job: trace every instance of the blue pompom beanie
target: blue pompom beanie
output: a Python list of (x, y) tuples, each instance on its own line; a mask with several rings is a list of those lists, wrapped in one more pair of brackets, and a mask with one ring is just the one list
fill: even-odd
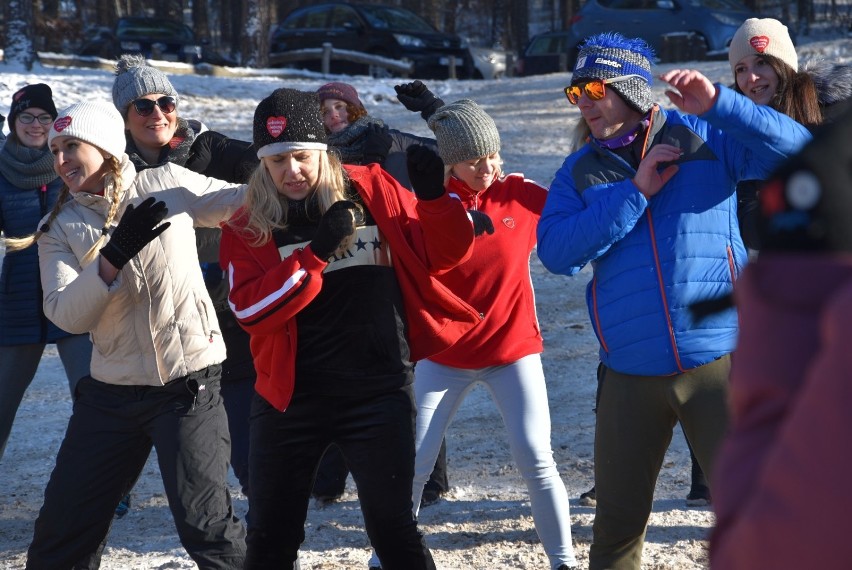
[(629, 106), (642, 113), (647, 113), (653, 105), (653, 101), (650, 89), (653, 77), (651, 73), (651, 62), (654, 58), (653, 50), (643, 39), (629, 39), (617, 33), (609, 32), (588, 37), (581, 46), (573, 73), (572, 84), (582, 83), (590, 79), (609, 79), (619, 76), (635, 74), (641, 76), (606, 85), (611, 89), (618, 93)]

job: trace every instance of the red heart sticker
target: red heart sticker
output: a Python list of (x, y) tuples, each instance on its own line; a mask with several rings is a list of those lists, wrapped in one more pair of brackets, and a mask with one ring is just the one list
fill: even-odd
[(766, 36), (752, 36), (749, 41), (750, 45), (759, 53), (764, 53), (770, 42), (770, 39)]
[(72, 120), (72, 116), (66, 116), (61, 118), (60, 118), (53, 123), (53, 127), (56, 132), (61, 132), (71, 124)]
[(287, 124), (287, 118), (282, 116), (283, 117), (277, 117), (273, 116), (267, 118), (266, 125), (267, 131), (273, 138), (277, 138), (285, 129)]

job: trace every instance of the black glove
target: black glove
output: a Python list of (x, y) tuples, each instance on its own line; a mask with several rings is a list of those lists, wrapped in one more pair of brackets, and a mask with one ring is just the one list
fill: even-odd
[(336, 202), (325, 212), (320, 220), (315, 236), (309, 245), (316, 256), (322, 259), (327, 259), (343, 244), (345, 240), (354, 234), (356, 229), (355, 214), (357, 207), (352, 201), (345, 200)]
[(387, 156), (393, 141), (387, 126), (376, 123), (371, 123), (366, 127), (364, 136), (362, 164), (379, 163), (381, 165)]
[(479, 236), (486, 232), (488, 235), (494, 234), (494, 226), (490, 216), (480, 211), (472, 209), (468, 209), (467, 212), (472, 222), (475, 236)]
[(426, 201), (436, 199), (444, 194), (444, 163), (435, 151), (423, 145), (412, 145), (407, 148), (407, 170), (414, 192), (418, 199)]
[(169, 212), (164, 201), (156, 201), (155, 197), (150, 196), (136, 207), (132, 204), (128, 205), (119, 223), (113, 232), (109, 241), (100, 251), (101, 255), (115, 267), (120, 270), (127, 262), (138, 254), (142, 248), (162, 233), (170, 226), (170, 221), (159, 225)]
[(421, 112), (422, 119), (427, 120), (439, 108), (444, 106), (444, 101), (436, 96), (419, 80), (412, 82), (394, 86), (399, 101), (410, 111)]

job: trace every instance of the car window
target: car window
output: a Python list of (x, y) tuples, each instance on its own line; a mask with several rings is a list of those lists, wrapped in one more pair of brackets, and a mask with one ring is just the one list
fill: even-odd
[(656, 0), (600, 0), (600, 4), (608, 9), (619, 10), (635, 10), (656, 8)]
[(189, 27), (179, 23), (165, 20), (142, 21), (138, 20), (119, 20), (116, 27), (116, 33), (123, 39), (179, 39), (188, 42), (194, 42), (194, 35), (192, 31)]
[(326, 7), (320, 7), (318, 8), (309, 8), (301, 12), (295, 13), (284, 21), (281, 26), (285, 29), (291, 30), (298, 29), (318, 29), (325, 28), (329, 9)]
[(365, 17), (372, 27), (379, 29), (406, 30), (412, 32), (417, 32), (434, 33), (436, 30), (427, 22), (412, 12), (400, 8), (370, 5), (365, 5), (361, 7)]
[(352, 8), (345, 6), (336, 6), (331, 10), (329, 27), (333, 29), (342, 29), (346, 28), (351, 29), (358, 29), (362, 27), (356, 13)]

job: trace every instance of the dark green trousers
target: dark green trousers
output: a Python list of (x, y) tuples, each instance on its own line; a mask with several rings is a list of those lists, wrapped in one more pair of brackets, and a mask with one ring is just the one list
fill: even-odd
[(675, 376), (653, 377), (625, 375), (604, 367), (596, 424), (595, 447), (595, 482), (597, 503), (590, 554), (590, 570), (639, 570), (647, 522), (650, 515), (657, 478), (672, 437), (674, 427), (679, 420), (705, 474), (712, 476), (713, 461), (728, 425), (727, 391), (730, 369), (730, 354), (716, 361)]

